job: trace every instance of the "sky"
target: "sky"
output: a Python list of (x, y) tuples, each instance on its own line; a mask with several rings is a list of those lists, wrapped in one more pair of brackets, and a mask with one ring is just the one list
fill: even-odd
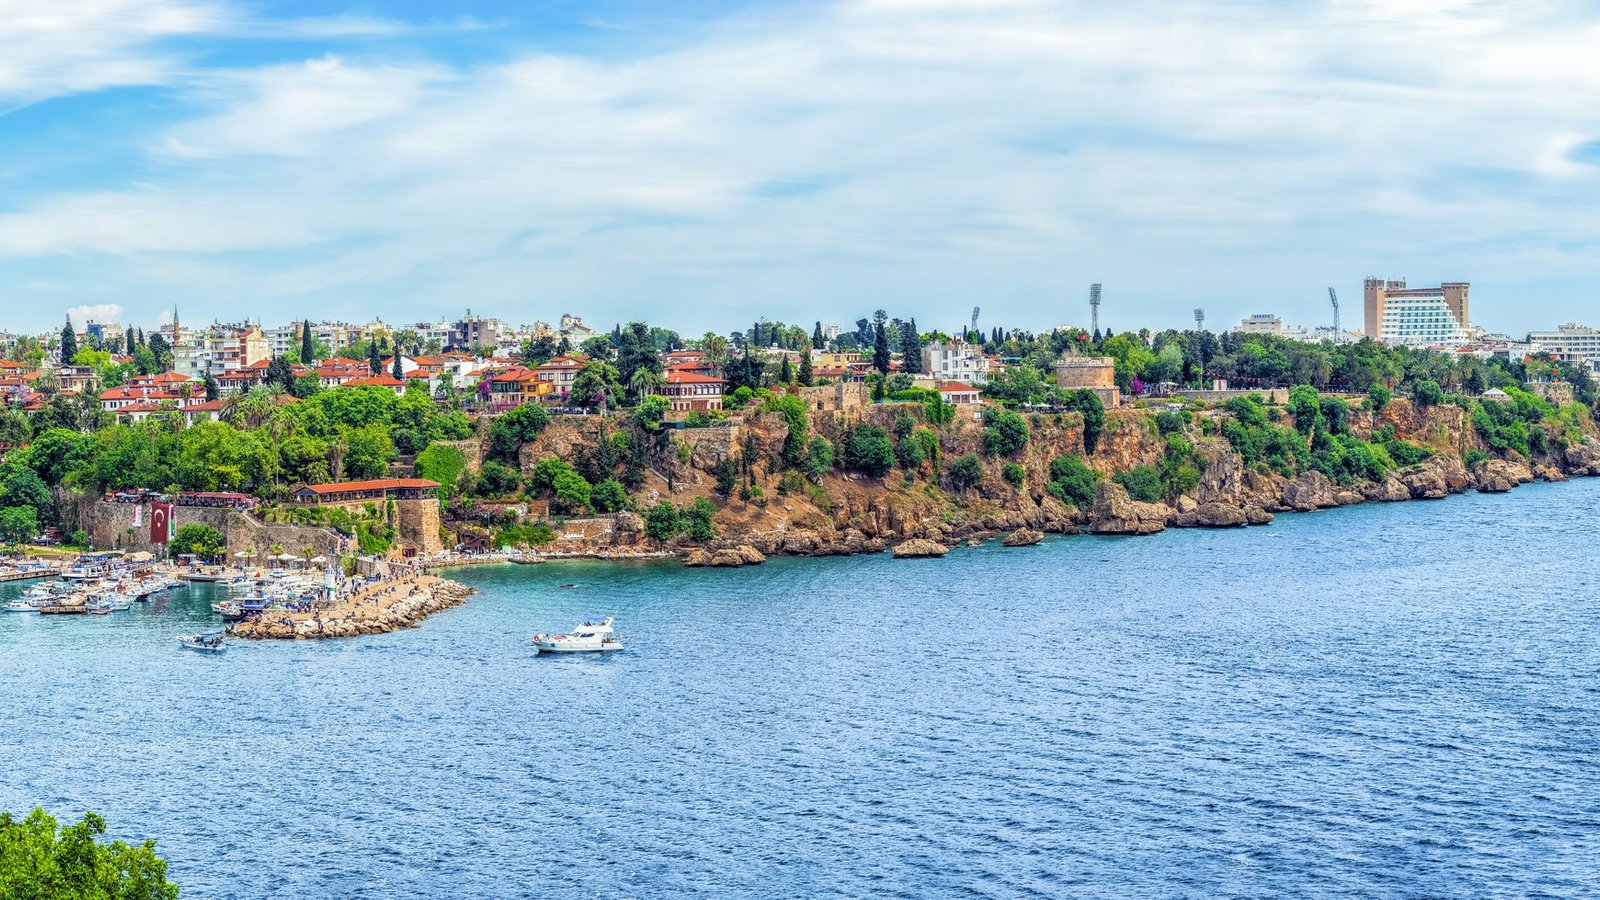
[(1332, 323), (1327, 287), (1339, 290), (1345, 327), (1359, 327), (1363, 276), (1471, 282), (1474, 323), (1513, 334), (1600, 317), (1600, 3), (1544, 0), (1184, 0), (867, 0), (742, 3), (725, 0), (234, 2), (227, 0), (0, 0), (0, 329), (35, 332), (59, 326), (64, 314), (152, 326), (176, 307), (184, 321), (432, 321), (472, 312), (526, 324), (575, 313), (597, 328), (637, 318), (692, 334), (770, 320), (849, 323), (879, 308), (928, 328), (957, 329), (981, 306), (980, 328), (1088, 324), (1088, 284), (1104, 283), (1103, 327), (1187, 327), (1200, 306), (1214, 330), (1261, 311), (1307, 327)]

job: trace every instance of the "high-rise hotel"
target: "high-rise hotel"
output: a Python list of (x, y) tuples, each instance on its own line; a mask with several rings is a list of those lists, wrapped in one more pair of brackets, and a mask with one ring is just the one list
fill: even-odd
[(1460, 345), (1468, 339), (1469, 283), (1446, 283), (1430, 288), (1407, 288), (1405, 280), (1386, 280), (1369, 277), (1364, 280), (1364, 321), (1365, 335), (1391, 345)]

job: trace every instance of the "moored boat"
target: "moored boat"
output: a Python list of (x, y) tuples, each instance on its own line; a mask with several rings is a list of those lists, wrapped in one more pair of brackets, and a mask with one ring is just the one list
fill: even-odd
[(592, 616), (586, 618), (568, 634), (532, 634), (531, 639), (538, 652), (543, 653), (601, 652), (622, 650), (623, 646), (613, 633), (614, 618), (610, 616)]

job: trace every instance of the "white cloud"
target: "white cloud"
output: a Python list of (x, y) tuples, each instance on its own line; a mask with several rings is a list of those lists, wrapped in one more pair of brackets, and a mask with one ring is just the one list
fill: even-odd
[(82, 328), (89, 322), (114, 325), (122, 323), (125, 310), (123, 306), (113, 303), (101, 303), (103, 304), (81, 305), (72, 307), (67, 310), (66, 314), (76, 328)]
[(1531, 269), (1597, 274), (1585, 254), (1550, 250), (1600, 241), (1595, 168), (1573, 162), (1572, 149), (1600, 137), (1600, 69), (1591, 62), (1600, 29), (1577, 5), (1547, 3), (1190, 4), (862, 0), (813, 14), (739, 18), (674, 51), (618, 60), (539, 54), (470, 67), (323, 56), (298, 64), (211, 73), (191, 95), (198, 112), (151, 148), (162, 175), (147, 187), (41, 197), (0, 218), (0, 255), (118, 254), (131, 275), (176, 290), (282, 306), (295, 298), (362, 307), (407, 300), (426, 310), (528, 301), (592, 306), (609, 315), (692, 316), (691, 328), (748, 316), (755, 303), (769, 316), (810, 317), (819, 305), (996, 306), (1021, 323), (1054, 324), (1061, 285), (1100, 279), (1127, 286), (1126, 318), (1183, 313), (1196, 302), (1253, 304), (1263, 288), (1319, 294), (1325, 280), (1427, 265), (1437, 277), (1516, 277)]

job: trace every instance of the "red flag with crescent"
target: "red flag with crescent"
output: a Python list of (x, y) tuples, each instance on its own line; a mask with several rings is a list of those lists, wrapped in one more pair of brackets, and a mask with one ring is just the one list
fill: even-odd
[(154, 544), (167, 544), (170, 536), (170, 524), (173, 508), (173, 504), (169, 502), (157, 502), (151, 504), (150, 527), (150, 541)]

